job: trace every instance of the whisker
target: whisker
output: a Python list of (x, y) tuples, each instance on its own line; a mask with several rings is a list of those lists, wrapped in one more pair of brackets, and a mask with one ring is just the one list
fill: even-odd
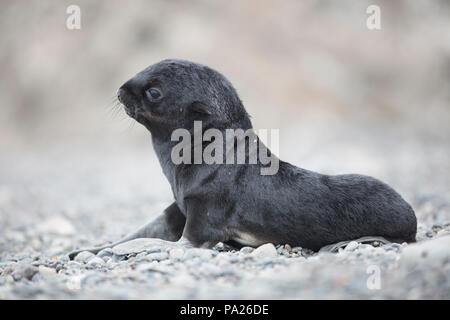
[(124, 108), (121, 108), (122, 103), (118, 100), (117, 96), (113, 96), (111, 100), (113, 100), (109, 103), (109, 107), (107, 108), (107, 112), (106, 116), (110, 118), (110, 119), (114, 119), (119, 113)]

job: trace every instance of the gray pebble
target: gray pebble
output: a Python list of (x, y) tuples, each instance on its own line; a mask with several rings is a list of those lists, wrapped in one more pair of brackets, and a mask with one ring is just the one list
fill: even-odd
[(78, 269), (82, 267), (82, 264), (76, 261), (70, 261), (67, 263), (68, 267), (73, 268), (78, 268)]
[(126, 259), (126, 255), (119, 255), (113, 254), (112, 258), (111, 256), (111, 261), (114, 262), (118, 262), (122, 261)]
[(17, 281), (23, 278), (30, 280), (31, 280), (34, 275), (39, 271), (39, 269), (31, 265), (27, 264), (19, 264), (15, 269), (12, 275), (16, 281)]
[(99, 257), (94, 257), (90, 259), (87, 264), (90, 267), (99, 267), (104, 265), (105, 263), (103, 259)]
[(224, 251), (225, 248), (224, 243), (220, 242), (218, 243), (214, 246), (213, 250), (220, 251)]
[(75, 257), (74, 261), (78, 262), (85, 263), (91, 258), (95, 256), (94, 254), (88, 251), (82, 251)]
[(240, 253), (245, 254), (249, 254), (253, 252), (254, 250), (254, 248), (246, 246), (247, 247), (243, 247), (240, 249)]
[(140, 259), (146, 257), (147, 256), (147, 252), (142, 252), (136, 255), (136, 259)]
[(58, 259), (60, 261), (63, 263), (65, 263), (71, 260), (69, 258), (67, 255), (61, 255), (63, 256), (59, 256)]
[(300, 253), (302, 251), (302, 247), (294, 247), (293, 249), (292, 247), (292, 252), (295, 253)]
[(106, 248), (102, 250), (96, 255), (101, 258), (110, 257), (113, 255), (113, 252), (111, 248)]

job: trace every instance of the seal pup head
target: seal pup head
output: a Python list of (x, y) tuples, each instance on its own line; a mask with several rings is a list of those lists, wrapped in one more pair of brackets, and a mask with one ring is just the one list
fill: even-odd
[(169, 59), (153, 64), (140, 72), (120, 87), (117, 94), (119, 100), (124, 106), (126, 113), (143, 125), (154, 135), (167, 137), (167, 134), (178, 128), (192, 130), (195, 120), (202, 121), (204, 127), (221, 129), (234, 128), (250, 129), (252, 126), (248, 115), (237, 93), (229, 81), (220, 73), (206, 66), (185, 60)]

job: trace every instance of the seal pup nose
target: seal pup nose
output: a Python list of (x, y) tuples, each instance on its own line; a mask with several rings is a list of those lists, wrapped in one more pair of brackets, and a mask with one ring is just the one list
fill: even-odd
[(119, 102), (124, 103), (123, 99), (125, 91), (123, 88), (124, 87), (120, 87), (117, 92), (117, 97), (119, 101)]

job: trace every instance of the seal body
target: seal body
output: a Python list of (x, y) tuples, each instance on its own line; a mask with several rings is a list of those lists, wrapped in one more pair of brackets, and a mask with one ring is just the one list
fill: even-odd
[(278, 172), (273, 175), (260, 175), (262, 165), (259, 157), (256, 164), (174, 164), (171, 158), (173, 148), (177, 142), (172, 141), (171, 134), (181, 128), (193, 133), (194, 121), (202, 121), (203, 130), (213, 128), (224, 133), (227, 128), (252, 129), (251, 120), (231, 83), (220, 73), (203, 65), (183, 60), (164, 60), (147, 68), (128, 81), (119, 89), (118, 96), (127, 113), (151, 132), (153, 145), (163, 170), (172, 188), (176, 209), (180, 216), (177, 221), (183, 238), (195, 247), (210, 247), (219, 242), (231, 242), (243, 245), (255, 246), (268, 242), (293, 245), (317, 250), (326, 245), (367, 236), (379, 236), (395, 242), (415, 242), (417, 223), (413, 209), (399, 194), (386, 184), (371, 177), (353, 174), (329, 176), (317, 173), (280, 161)]

